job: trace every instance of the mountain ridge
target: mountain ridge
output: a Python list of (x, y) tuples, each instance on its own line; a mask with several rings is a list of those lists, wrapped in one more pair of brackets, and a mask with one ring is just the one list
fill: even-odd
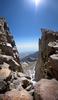
[(31, 62), (34, 61), (38, 59), (38, 56), (39, 52), (37, 51), (33, 53), (26, 56), (22, 59), (21, 60), (21, 61), (25, 62), (29, 62), (27, 61)]

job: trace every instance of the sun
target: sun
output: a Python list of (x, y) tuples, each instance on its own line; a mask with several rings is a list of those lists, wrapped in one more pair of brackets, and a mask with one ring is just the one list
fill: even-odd
[(35, 5), (36, 7), (40, 4), (41, 0), (34, 0)]
[(40, 5), (41, 7), (41, 4), (43, 4), (45, 0), (23, 0), (27, 2), (24, 2), (27, 4), (31, 7), (35, 7), (37, 10)]

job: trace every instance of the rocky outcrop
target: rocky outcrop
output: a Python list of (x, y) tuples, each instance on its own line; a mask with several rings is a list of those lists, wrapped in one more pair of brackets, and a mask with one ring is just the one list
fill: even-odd
[(0, 68), (7, 66), (4, 64), (6, 63), (11, 70), (16, 71), (16, 70), (22, 72), (22, 68), (20, 63), (19, 54), (16, 47), (15, 42), (12, 35), (10, 31), (7, 23), (5, 19), (6, 18), (0, 18)]
[(30, 77), (29, 76), (24, 74), (23, 71), (22, 67), (20, 63), (19, 54), (16, 47), (15, 42), (11, 33), (10, 32), (8, 25), (5, 19), (6, 18), (0, 18), (0, 100), (11, 100), (9, 99), (14, 100), (33, 100), (33, 97), (30, 95), (33, 95), (34, 91), (33, 86), (33, 84)]
[(43, 79), (38, 82), (37, 83), (34, 88), (35, 88), (35, 100), (58, 100), (58, 81), (57, 81), (54, 79), (50, 80), (46, 79)]
[(4, 93), (9, 90), (10, 90), (10, 85), (13, 75), (11, 74), (15, 72), (16, 74), (16, 71), (21, 72), (23, 72), (22, 67), (20, 63), (19, 54), (16, 47), (15, 42), (11, 33), (10, 32), (8, 25), (5, 18), (0, 18), (0, 93)]
[(58, 81), (58, 73), (57, 75), (58, 71), (57, 64), (58, 57), (56, 60), (55, 58), (57, 57), (58, 53), (58, 32), (56, 32), (49, 30), (41, 29), (42, 33), (42, 36), (40, 40), (39, 38), (39, 54), (38, 59), (35, 70), (35, 78), (37, 81), (41, 79), (42, 78), (47, 78), (51, 79), (52, 78), (56, 78)]
[(6, 18), (0, 18), (0, 100), (33, 100), (33, 97), (30, 95), (32, 95), (34, 91), (32, 91), (33, 89), (33, 85), (30, 77), (29, 76), (24, 74), (23, 71), (22, 67), (20, 63), (19, 54), (16, 47), (15, 42), (11, 33), (10, 32), (8, 25), (5, 19)]

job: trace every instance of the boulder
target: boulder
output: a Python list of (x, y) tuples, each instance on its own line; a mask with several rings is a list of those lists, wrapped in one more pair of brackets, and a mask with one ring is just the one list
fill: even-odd
[(48, 45), (51, 49), (53, 46), (53, 48), (58, 50), (58, 41), (54, 42), (49, 42)]
[(19, 91), (15, 89), (14, 90), (7, 92), (6, 92), (4, 97), (3, 100), (33, 100), (32, 96), (26, 91), (25, 90)]
[(2, 46), (2, 51), (5, 52), (6, 56), (7, 55), (13, 56), (13, 52), (11, 44), (7, 43), (4, 43)]
[(35, 98), (35, 100), (58, 100), (58, 81), (57, 81), (54, 79), (50, 80), (46, 79), (42, 79), (38, 82), (37, 82), (34, 88), (35, 94), (34, 92)]
[(50, 56), (49, 63), (50, 63), (52, 76), (58, 80), (58, 54), (54, 54)]
[(0, 80), (5, 80), (10, 77), (11, 74), (11, 70), (8, 68), (4, 68), (0, 69)]
[[(18, 70), (16, 71), (22, 71), (22, 69), (21, 64), (20, 64), (15, 60), (13, 60), (15, 59), (11, 56), (0, 54), (0, 60), (8, 64), (9, 64), (9, 68), (14, 71)], [(2, 62), (1, 61), (1, 63), (2, 63)]]

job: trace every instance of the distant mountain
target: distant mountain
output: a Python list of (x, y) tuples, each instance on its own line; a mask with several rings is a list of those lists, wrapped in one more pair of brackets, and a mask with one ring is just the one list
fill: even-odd
[(24, 62), (29, 62), (36, 61), (38, 58), (38, 51), (33, 53), (31, 54), (30, 54), (22, 59), (20, 60)]
[(27, 56), (35, 52), (30, 51), (32, 52), (23, 52), (19, 53), (20, 58), (21, 60)]

